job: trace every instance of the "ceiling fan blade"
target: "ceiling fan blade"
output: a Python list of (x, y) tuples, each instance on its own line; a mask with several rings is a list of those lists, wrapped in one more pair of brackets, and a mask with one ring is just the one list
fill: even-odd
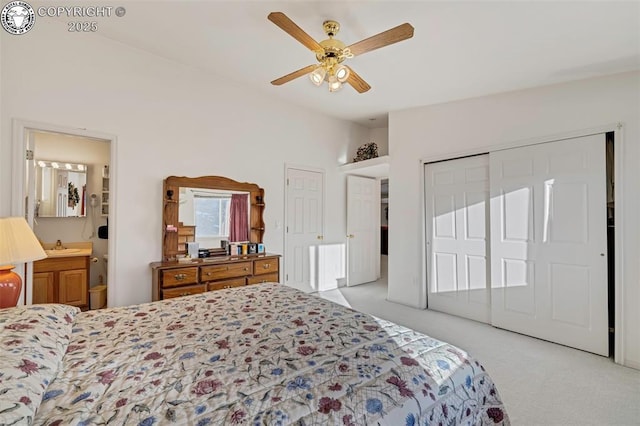
[(322, 46), (297, 25), (282, 12), (272, 12), (268, 15), (268, 19), (312, 51), (323, 50)]
[(409, 23), (405, 23), (396, 27), (350, 45), (348, 47), (353, 55), (359, 55), (376, 49), (402, 41), (413, 37), (414, 29)]
[(349, 70), (349, 75), (346, 82), (351, 85), (354, 89), (360, 93), (364, 93), (371, 89), (371, 86), (364, 80), (351, 68), (347, 67)]
[(318, 65), (310, 65), (272, 81), (271, 84), (276, 85), (281, 85), (308, 73), (312, 72)]

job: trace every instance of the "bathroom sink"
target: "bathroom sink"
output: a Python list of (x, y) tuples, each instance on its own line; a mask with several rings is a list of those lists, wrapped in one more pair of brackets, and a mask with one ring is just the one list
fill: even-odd
[(46, 254), (50, 257), (62, 256), (66, 256), (72, 254), (79, 253), (83, 250), (82, 249), (74, 248), (67, 248), (63, 249), (53, 249), (45, 250)]

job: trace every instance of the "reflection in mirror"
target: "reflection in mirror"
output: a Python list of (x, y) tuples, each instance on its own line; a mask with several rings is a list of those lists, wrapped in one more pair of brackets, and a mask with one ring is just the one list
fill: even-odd
[[(172, 261), (187, 253), (188, 242), (195, 241), (196, 230), (198, 226), (209, 229), (202, 231), (203, 239), (202, 247), (198, 245), (198, 249), (207, 249), (209, 256), (226, 256), (226, 250), (221, 247), (220, 241), (227, 239), (231, 242), (239, 242), (262, 243), (265, 230), (263, 211), (265, 207), (264, 190), (254, 183), (240, 182), (221, 176), (210, 176), (190, 177), (168, 176), (163, 183), (163, 242), (162, 247), (163, 261)], [(196, 219), (196, 214), (193, 206), (195, 203), (210, 204), (217, 207), (217, 213), (211, 212), (202, 213), (202, 218)], [(183, 202), (182, 198), (187, 196), (189, 190), (195, 191), (202, 197), (194, 197), (189, 208), (187, 202)], [(208, 198), (212, 194), (218, 194), (217, 200)], [(227, 234), (225, 227), (228, 227), (228, 238), (223, 238), (223, 234)], [(229, 201), (224, 200), (223, 194), (230, 197)], [(196, 227), (196, 220), (204, 222)], [(191, 222), (195, 225), (185, 225)], [(229, 225), (226, 225), (228, 217)]]
[(36, 192), (35, 217), (86, 217), (86, 192), (87, 166), (83, 164), (70, 163), (65, 161), (36, 160)]
[[(249, 240), (249, 192), (202, 188), (179, 187), (179, 206), (178, 210), (179, 224), (179, 232), (184, 238), (179, 235), (179, 245), (191, 241), (197, 242), (200, 248), (220, 248), (222, 240), (231, 241), (237, 238), (232, 235), (233, 223), (241, 223), (246, 228), (244, 240)], [(242, 213), (244, 220), (238, 220), (236, 215), (232, 215), (232, 198), (233, 194), (246, 194), (244, 202), (246, 206)], [(184, 251), (181, 246), (178, 251)]]

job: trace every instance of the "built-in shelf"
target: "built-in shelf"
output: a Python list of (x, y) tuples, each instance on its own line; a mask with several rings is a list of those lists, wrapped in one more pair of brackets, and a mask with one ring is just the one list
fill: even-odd
[(105, 165), (102, 170), (102, 182), (101, 205), (101, 216), (109, 216), (109, 201), (110, 197), (109, 190), (110, 183), (109, 182), (109, 166)]
[(378, 157), (372, 159), (360, 161), (355, 163), (349, 163), (339, 166), (339, 171), (347, 174), (351, 174), (368, 177), (381, 178), (389, 176), (389, 155)]

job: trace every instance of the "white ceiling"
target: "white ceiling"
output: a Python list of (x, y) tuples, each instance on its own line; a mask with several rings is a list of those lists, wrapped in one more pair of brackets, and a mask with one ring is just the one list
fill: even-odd
[[(214, 77), (321, 112), (372, 127), (386, 127), (388, 111), (397, 110), (578, 79), (640, 69), (640, 2), (546, 1), (529, 2), (447, 1), (325, 1), (319, 2), (299, 1), (283, 2), (261, 1), (128, 1), (116, 2), (128, 10), (123, 18), (100, 19), (99, 35), (211, 72)], [(348, 45), (405, 22), (411, 23), (415, 29), (414, 38), (350, 59), (347, 63), (373, 87), (368, 93), (360, 94), (348, 86), (336, 93), (329, 93), (326, 85), (317, 88), (304, 76), (282, 86), (272, 86), (269, 81), (316, 62), (314, 54), (268, 20), (266, 15), (273, 11), (282, 11), (317, 41), (326, 38), (321, 23), (327, 19), (337, 20), (342, 28), (337, 37)]]

